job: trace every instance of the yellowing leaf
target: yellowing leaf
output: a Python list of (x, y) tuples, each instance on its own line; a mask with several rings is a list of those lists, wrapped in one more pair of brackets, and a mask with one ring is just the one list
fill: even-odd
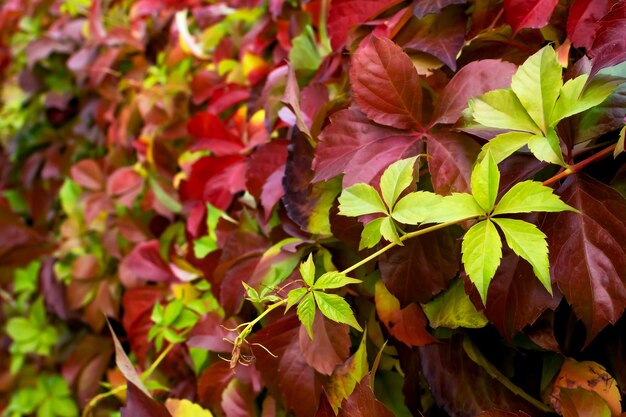
[(178, 399), (168, 398), (165, 403), (165, 407), (166, 407), (173, 417), (213, 417), (213, 415), (210, 411), (203, 408), (199, 405), (192, 402), (186, 399)]

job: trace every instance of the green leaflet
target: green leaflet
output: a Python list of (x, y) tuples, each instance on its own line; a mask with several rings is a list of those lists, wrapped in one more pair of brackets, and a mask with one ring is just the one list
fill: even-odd
[(482, 161), (488, 153), (491, 153), (496, 163), (499, 163), (520, 149), (528, 144), (528, 142), (533, 136), (532, 134), (524, 132), (508, 132), (497, 136), (492, 139), (483, 146), (477, 160)]
[(513, 91), (509, 89), (500, 89), (491, 91), (469, 101), (469, 105), (475, 120), (479, 123), (485, 126), (502, 129), (525, 131), (541, 134), (541, 131), (528, 114), (520, 101)]
[(301, 301), (297, 309), (297, 314), (300, 321), (305, 328), (310, 338), (313, 339), (313, 335), (312, 326), (314, 321), (315, 313), (315, 301), (313, 293), (308, 293)]
[(397, 161), (390, 165), (383, 173), (380, 180), (380, 186), (383, 199), (391, 211), (399, 196), (413, 181), (413, 167), (415, 164), (417, 157), (414, 157)]
[(315, 36), (313, 30), (310, 25), (307, 25), (300, 34), (292, 39), (292, 47), (289, 53), (289, 60), (296, 74), (305, 79), (312, 77), (319, 67), (322, 61), (322, 58), (320, 54), (315, 40)]
[(359, 216), (367, 214), (378, 213), (386, 214), (387, 212), (386, 208), (379, 194), (374, 188), (367, 184), (355, 184), (343, 190), (339, 198), (339, 214), (347, 216)]
[(619, 138), (614, 151), (614, 157), (617, 157), (620, 153), (624, 152), (625, 141), (626, 133), (626, 126), (621, 129), (619, 136)]
[(491, 154), (487, 153), (483, 160), (477, 163), (474, 167), (471, 177), (471, 184), (472, 194), (477, 203), (481, 206), (486, 213), (490, 212), (494, 206), (498, 191), (500, 176), (497, 164)]
[(535, 181), (528, 180), (514, 185), (499, 201), (494, 210), (493, 215), (509, 214), (516, 213), (527, 213), (540, 211), (544, 212), (577, 211), (577, 210), (564, 203), (557, 195), (553, 194), (553, 189)]
[(548, 247), (545, 234), (538, 229), (535, 225), (521, 220), (500, 218), (493, 218), (493, 220), (500, 228), (503, 232), (509, 247), (519, 256), (526, 260), (532, 265), (534, 273), (549, 293), (552, 294), (549, 270)]
[(463, 239), (462, 248), (462, 260), (466, 272), (470, 279), (476, 286), (484, 304), (486, 304), (487, 294), (489, 285), (499, 265), (502, 254), (502, 243), (495, 227), (490, 219), (488, 219), (478, 223), (470, 228), (466, 233)]
[(359, 250), (362, 250), (366, 248), (371, 248), (375, 246), (379, 242), (382, 237), (381, 231), (381, 227), (382, 223), (385, 218), (381, 217), (373, 220), (365, 225), (361, 235), (359, 246)]
[(443, 327), (453, 329), (461, 327), (468, 328), (482, 328), (488, 324), (488, 320), (482, 312), (478, 311), (465, 292), (463, 281), (462, 279), (456, 279), (447, 290), (428, 303), (421, 306), (429, 321), (430, 326), (434, 328)]
[(402, 245), (395, 225), (391, 217), (383, 217), (380, 227), (380, 231), (382, 235), (387, 241), (396, 243), (397, 244)]
[(315, 290), (319, 290), (334, 289), (343, 287), (347, 285), (361, 283), (362, 281), (358, 279), (348, 277), (344, 274), (337, 271), (331, 271), (325, 273), (317, 279), (313, 287)]
[(309, 253), (309, 256), (306, 261), (301, 263), (299, 270), (302, 277), (305, 282), (309, 287), (313, 286), (315, 278), (315, 265), (313, 261), (313, 255)]
[(431, 213), (424, 219), (423, 223), (440, 223), (457, 221), (469, 218), (481, 216), (486, 214), (484, 210), (481, 208), (472, 195), (464, 193), (454, 193), (448, 196), (442, 197), (441, 201)]
[(562, 69), (557, 59), (557, 54), (551, 46), (546, 46), (526, 60), (520, 67), (512, 79), (511, 88), (535, 123), (541, 128), (542, 132), (546, 132), (549, 124), (549, 120), (563, 84), (562, 79)]
[(419, 191), (408, 194), (398, 201), (391, 214), (393, 218), (401, 223), (408, 224), (412, 224), (416, 225), (423, 222), (435, 210), (438, 204), (442, 201), (443, 197), (435, 193), (424, 191)]
[(285, 311), (289, 310), (293, 305), (297, 304), (308, 291), (306, 288), (302, 287), (301, 288), (297, 288), (290, 291), (287, 295), (287, 303)]
[(558, 136), (553, 128), (549, 128), (546, 136), (534, 135), (528, 142), (528, 147), (535, 157), (539, 160), (551, 163), (566, 167), (567, 165), (564, 160), (563, 157)]
[(352, 311), (348, 303), (341, 296), (334, 294), (328, 294), (323, 292), (315, 291), (313, 293), (319, 309), (323, 315), (333, 321), (346, 324), (362, 332), (363, 330), (356, 320)]

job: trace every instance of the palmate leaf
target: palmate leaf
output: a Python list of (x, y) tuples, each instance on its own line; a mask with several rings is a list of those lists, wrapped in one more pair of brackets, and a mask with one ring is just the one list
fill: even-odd
[(523, 147), (527, 145), (530, 139), (534, 137), (533, 134), (525, 132), (509, 132), (498, 135), (484, 145), (478, 157), (478, 161), (482, 161), (489, 152), (497, 163), (501, 162)]
[(379, 213), (387, 214), (387, 210), (379, 194), (374, 188), (367, 184), (355, 184), (343, 190), (339, 198), (339, 214), (347, 216), (359, 216), (368, 214)]
[(363, 330), (356, 320), (350, 307), (346, 300), (340, 296), (335, 294), (329, 294), (319, 291), (314, 291), (313, 293), (318, 307), (322, 314), (331, 320), (341, 323), (347, 324), (352, 327), (362, 332)]
[(538, 182), (529, 180), (515, 184), (498, 202), (493, 212), (493, 215), (510, 214), (516, 213), (545, 212), (578, 211), (563, 202), (558, 196), (553, 193), (553, 189), (543, 185)]
[(361, 234), (361, 237), (359, 245), (359, 250), (362, 250), (366, 248), (371, 248), (378, 244), (382, 237), (381, 228), (382, 223), (385, 218), (381, 217), (373, 220), (366, 224)]
[(529, 149), (538, 160), (547, 162), (566, 167), (567, 165), (564, 160), (560, 146), (560, 142), (558, 136), (553, 128), (549, 128), (546, 136), (536, 135), (531, 137), (528, 142)]
[(443, 197), (435, 193), (424, 191), (417, 191), (404, 196), (395, 206), (391, 214), (394, 219), (405, 224), (414, 224), (416, 225), (423, 222), (436, 208), (438, 204), (442, 202)]
[(436, 207), (423, 221), (425, 223), (439, 223), (459, 221), (465, 219), (480, 216), (486, 214), (484, 209), (478, 204), (472, 195), (463, 193), (456, 193), (451, 195), (443, 197), (440, 202)]
[(502, 254), (502, 243), (496, 229), (491, 220), (487, 219), (478, 223), (470, 228), (464, 236), (462, 246), (462, 260), (466, 272), (469, 278), (476, 287), (484, 304), (486, 303), (488, 287), (499, 265)]
[(500, 89), (491, 91), (468, 101), (474, 120), (485, 126), (502, 129), (541, 133), (540, 129), (529, 115), (520, 101), (513, 91), (509, 89)]
[(380, 187), (383, 198), (384, 201), (391, 210), (402, 192), (413, 182), (413, 175), (414, 167), (417, 157), (400, 160), (393, 163), (385, 170), (380, 179)]

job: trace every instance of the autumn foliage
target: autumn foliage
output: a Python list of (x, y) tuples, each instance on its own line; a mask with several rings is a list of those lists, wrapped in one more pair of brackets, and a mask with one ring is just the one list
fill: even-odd
[(8, 0), (0, 4), (0, 415), (10, 417), (288, 417), (439, 417), (621, 417), (626, 384), (626, 160), (623, 153), (626, 118), (626, 1), (608, 0)]

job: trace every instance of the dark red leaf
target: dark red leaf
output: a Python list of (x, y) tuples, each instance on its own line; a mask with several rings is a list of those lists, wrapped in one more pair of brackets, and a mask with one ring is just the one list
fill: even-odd
[(255, 401), (257, 394), (248, 384), (244, 384), (234, 379), (226, 388), (223, 394), (221, 405), (222, 408), (226, 417), (248, 417), (255, 416), (257, 407)]
[(432, 124), (439, 123), (449, 124), (454, 123), (459, 119), (463, 110), (467, 107), (467, 103), (470, 98), (495, 89), (506, 88), (510, 86), (512, 77), (518, 68), (512, 63), (496, 59), (488, 59), (486, 60), (474, 61), (460, 69), (445, 87), (436, 104)]
[(132, 167), (124, 167), (118, 169), (108, 177), (106, 186), (107, 194), (112, 197), (117, 197), (126, 202), (132, 204), (143, 187), (144, 183), (143, 177), (136, 172)]
[(435, 13), (439, 13), (443, 9), (448, 6), (455, 4), (465, 4), (468, 0), (415, 0), (413, 3), (413, 13), (416, 17), (420, 19), (428, 14)]
[(322, 391), (321, 397), (320, 399), (318, 408), (316, 412), (315, 417), (336, 417), (335, 413), (330, 403), (325, 391)]
[(189, 199), (206, 201), (218, 208), (224, 210), (228, 208), (235, 194), (245, 189), (246, 173), (246, 168), (245, 157), (232, 155), (223, 157), (209, 156), (200, 159), (193, 164), (189, 178), (182, 186), (186, 195)]
[(504, 16), (506, 21), (513, 29), (516, 34), (520, 29), (527, 28), (542, 28), (547, 24), (558, 1), (559, 0), (504, 0)]
[(166, 407), (148, 396), (134, 385), (130, 382), (127, 382), (127, 395), (126, 406), (121, 408), (121, 417), (172, 417)]
[(477, 416), (475, 417), (531, 417), (526, 413), (521, 411), (517, 412), (513, 412), (498, 410), (488, 410), (490, 411), (485, 411), (481, 413)]
[[(261, 196), (262, 190), (269, 178), (277, 169), (285, 164), (287, 157), (287, 148), (288, 142), (284, 140), (277, 140), (258, 146), (247, 162), (248, 166), (247, 171), (247, 176), (246, 189), (258, 200)], [(282, 183), (279, 188), (282, 190)]]
[(588, 51), (593, 44), (598, 26), (598, 20), (604, 16), (609, 11), (609, 0), (576, 0), (570, 8), (567, 23), (567, 36), (575, 47), (585, 47)]
[(346, 41), (348, 31), (353, 27), (363, 23), (375, 17), (387, 9), (396, 4), (400, 3), (400, 0), (334, 0), (331, 4), (328, 20), (328, 29), (333, 49), (340, 49)]
[(429, 171), (434, 190), (439, 194), (446, 195), (457, 192), (467, 193), (471, 193), (470, 180), (472, 167), (480, 151), (480, 146), (475, 140), (464, 134), (445, 129), (437, 129), (428, 134), (429, 139), (427, 143), (429, 156), (428, 161)]
[(461, 6), (454, 6), (452, 7), (447, 7), (437, 14), (431, 14), (421, 19), (414, 19), (401, 30), (394, 40), (405, 49), (425, 52), (434, 56), (443, 62), (452, 70), (456, 72), (456, 56), (464, 44), (466, 25), (465, 7)]
[(557, 191), (563, 201), (579, 210), (582, 214), (565, 212), (548, 216), (546, 223), (549, 227), (546, 232), (550, 249), (550, 260), (551, 272), (559, 288), (572, 307), (576, 315), (587, 327), (587, 344), (609, 323), (615, 323), (621, 316), (626, 306), (626, 219), (622, 213), (626, 213), (626, 200), (616, 191), (584, 174), (571, 175)]
[(208, 313), (203, 316), (194, 327), (189, 335), (187, 343), (189, 347), (205, 349), (209, 351), (226, 353), (232, 351), (232, 344), (223, 339), (233, 340), (236, 336), (235, 333), (225, 329), (237, 327), (237, 323), (232, 319), (225, 321), (216, 313)]
[(351, 344), (349, 334), (349, 329), (347, 325), (332, 321), (323, 316), (319, 310), (317, 310), (313, 324), (313, 339), (310, 338), (304, 326), (300, 326), (299, 337), (299, 344), (306, 362), (321, 374), (331, 375), (335, 367), (343, 363), (349, 356)]
[(53, 251), (54, 247), (46, 238), (24, 224), (20, 218), (4, 207), (0, 206), (0, 263), (3, 267), (16, 266), (25, 266), (31, 261), (47, 254)]
[(231, 381), (235, 378), (235, 371), (231, 369), (229, 363), (225, 361), (219, 360), (208, 367), (199, 377), (197, 390), (199, 402), (204, 406), (219, 410), (221, 406), (223, 392)]
[(161, 256), (159, 250), (159, 243), (156, 239), (150, 241), (141, 243), (134, 247), (133, 250), (124, 260), (121, 267), (126, 269), (136, 276), (147, 281), (170, 281), (177, 280), (169, 265)]
[(219, 117), (213, 114), (206, 112), (198, 112), (188, 121), (188, 130), (190, 135), (198, 140), (192, 147), (193, 150), (204, 149), (208, 149), (218, 156), (233, 154), (237, 153), (243, 149), (243, 145), (240, 139), (230, 132)]
[(73, 180), (80, 185), (90, 190), (101, 190), (104, 186), (105, 179), (104, 178), (104, 174), (99, 164), (95, 160), (89, 159), (83, 159), (72, 166), (71, 171), (71, 175)]
[(350, 70), (350, 78), (355, 100), (359, 107), (369, 118), (378, 123), (400, 129), (421, 128), (422, 97), (420, 80), (412, 61), (402, 49), (389, 39), (372, 36), (363, 41), (352, 59), (352, 64)]
[(356, 386), (352, 394), (346, 399), (342, 403), (337, 417), (393, 417), (393, 413), (381, 402), (377, 400), (370, 384), (370, 378), (368, 374)]
[(587, 53), (593, 59), (593, 63), (590, 78), (603, 68), (616, 65), (626, 60), (626, 2), (620, 1), (614, 5), (608, 14), (598, 21), (598, 27), (595, 39), (591, 48)]
[(344, 173), (343, 182), (343, 187), (362, 182), (369, 183), (375, 178), (389, 165), (396, 160), (415, 155), (419, 153), (418, 136), (412, 133), (371, 123), (358, 109), (354, 107), (332, 114), (330, 125), (325, 128), (319, 138), (319, 143), (316, 149), (313, 165), (315, 171), (314, 182), (327, 180)]
[(402, 246), (395, 247), (379, 257), (379, 266), (382, 278), (390, 292), (399, 300), (401, 305), (405, 306), (415, 302), (428, 302), (435, 294), (447, 288), (448, 281), (457, 275), (459, 267), (459, 257), (455, 242), (448, 232), (444, 230), (422, 235), (409, 240)]
[(129, 289), (125, 292), (122, 298), (122, 303), (124, 310), (124, 314), (122, 318), (122, 324), (127, 333), (132, 350), (142, 363), (145, 359), (149, 348), (148, 333), (154, 324), (150, 318), (155, 303), (160, 302), (163, 297), (163, 289), (155, 286), (147, 286)]

